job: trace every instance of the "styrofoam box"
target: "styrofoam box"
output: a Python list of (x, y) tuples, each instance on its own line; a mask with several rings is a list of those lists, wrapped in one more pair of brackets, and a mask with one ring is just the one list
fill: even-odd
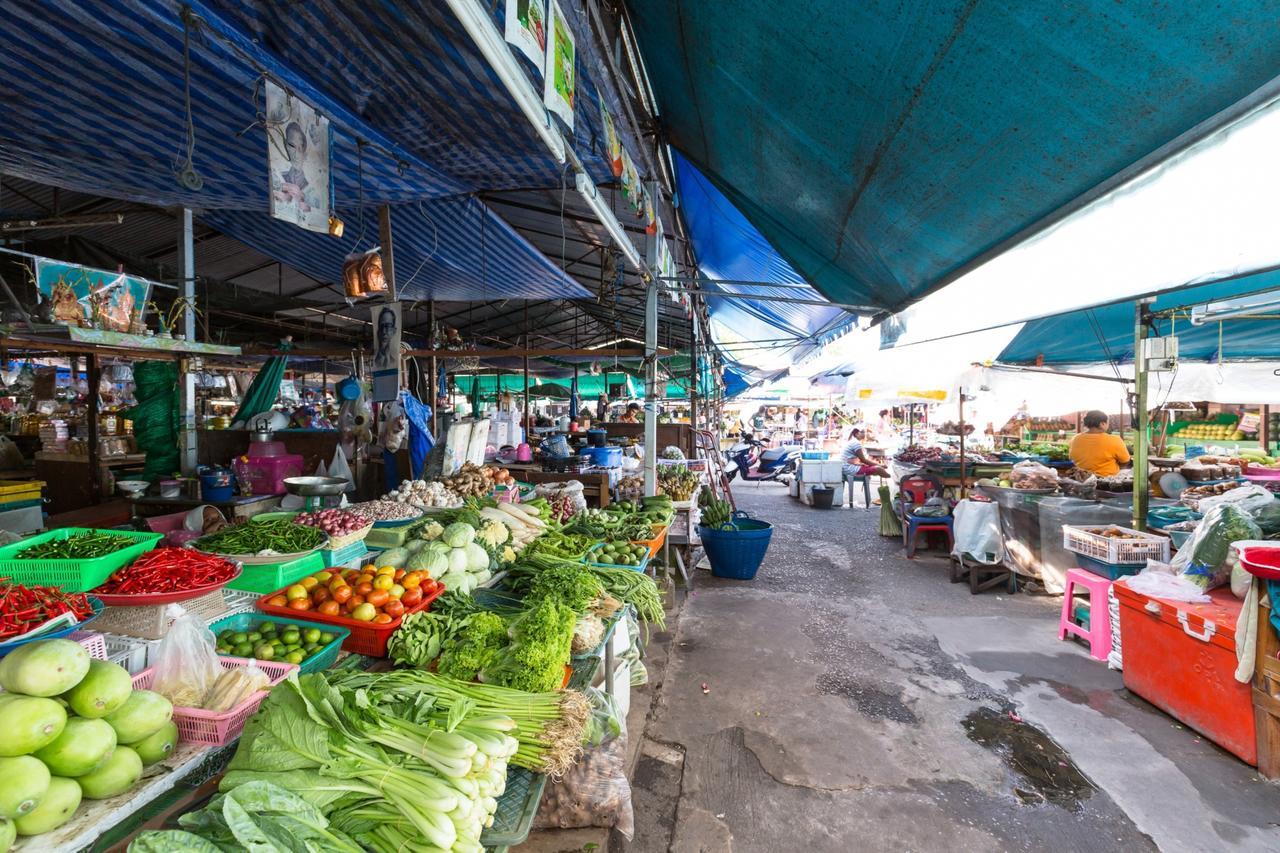
[(833, 485), (841, 481), (843, 476), (843, 463), (839, 461), (825, 460), (802, 460), (799, 465), (799, 478), (805, 482), (812, 484), (828, 484)]
[(43, 526), (43, 512), (39, 505), (0, 512), (0, 528), (14, 533), (23, 534), (40, 530)]

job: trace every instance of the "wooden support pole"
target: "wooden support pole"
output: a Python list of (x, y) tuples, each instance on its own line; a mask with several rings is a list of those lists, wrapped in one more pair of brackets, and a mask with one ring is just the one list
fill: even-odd
[[(87, 392), (86, 426), (87, 430), (88, 469), (90, 480), (90, 494), (92, 506), (101, 503), (103, 496), (101, 477), (99, 435), (99, 422), (100, 404), (99, 383), (101, 377), (97, 355), (88, 353), (85, 357), (86, 364)], [(71, 378), (73, 389), (76, 377), (73, 370)]]

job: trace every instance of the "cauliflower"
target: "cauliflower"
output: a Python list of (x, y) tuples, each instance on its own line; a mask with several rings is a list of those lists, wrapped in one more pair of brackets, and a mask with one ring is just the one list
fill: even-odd
[(420, 530), (418, 538), (429, 541), (438, 539), (442, 533), (444, 529), (442, 525), (435, 521), (430, 521)]
[(502, 548), (500, 559), (502, 563), (507, 564), (515, 563), (516, 557), (516, 553), (511, 546), (507, 545)]
[(491, 548), (496, 548), (506, 543), (509, 537), (509, 531), (506, 524), (491, 519), (484, 522), (477, 533), (477, 539), (484, 545)]

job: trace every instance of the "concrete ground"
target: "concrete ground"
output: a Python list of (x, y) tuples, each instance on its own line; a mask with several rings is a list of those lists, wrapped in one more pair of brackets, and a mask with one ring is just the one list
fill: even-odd
[[(629, 844), (614, 834), (610, 848), (629, 851), (857, 851), (1120, 850), (1280, 850), (1280, 787), (1122, 688), (1121, 675), (1090, 659), (1079, 645), (1056, 640), (1058, 599), (991, 591), (975, 596), (947, 580), (947, 562), (934, 556), (905, 560), (899, 542), (878, 536), (878, 509), (809, 509), (790, 499), (781, 486), (738, 487), (739, 506), (776, 525), (766, 563), (753, 582), (720, 581), (701, 571), (670, 635), (666, 672), (643, 694), (653, 699), (633, 775), (636, 833)], [(549, 845), (543, 849), (597, 849), (591, 844)]]

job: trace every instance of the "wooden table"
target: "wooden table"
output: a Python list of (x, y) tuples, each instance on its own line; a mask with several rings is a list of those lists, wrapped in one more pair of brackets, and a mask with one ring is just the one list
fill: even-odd
[(601, 508), (608, 507), (610, 500), (609, 471), (595, 469), (579, 472), (564, 473), (542, 471), (539, 465), (527, 464), (513, 464), (505, 467), (518, 480), (536, 485), (547, 483), (562, 483), (576, 480), (583, 484), (583, 493), (589, 504), (594, 500), (597, 507)]
[(171, 498), (156, 496), (145, 496), (130, 500), (138, 509), (139, 515), (146, 517), (193, 509), (199, 506), (208, 505), (218, 508), (233, 522), (247, 520), (257, 514), (278, 508), (281, 495), (254, 495), (252, 496), (238, 496), (226, 501), (207, 501), (189, 498)]

